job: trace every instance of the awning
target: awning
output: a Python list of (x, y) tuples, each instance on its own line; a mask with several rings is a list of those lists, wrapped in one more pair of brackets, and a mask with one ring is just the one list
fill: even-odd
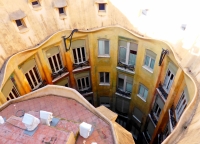
[(108, 1), (106, 0), (95, 0), (95, 3), (108, 3)]
[(53, 3), (54, 7), (59, 8), (66, 7), (67, 5), (67, 4), (66, 0), (54, 0)]
[(16, 10), (18, 11), (15, 11), (9, 15), (10, 20), (18, 20), (23, 18), (27, 15), (21, 10)]

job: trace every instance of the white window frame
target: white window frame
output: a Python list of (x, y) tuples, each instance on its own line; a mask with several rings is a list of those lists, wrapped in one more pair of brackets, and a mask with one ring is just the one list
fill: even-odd
[[(156, 102), (155, 101), (156, 106), (155, 110), (153, 110), (154, 115), (156, 118), (158, 120), (162, 110)], [(159, 111), (160, 109), (160, 113)]]
[[(117, 88), (118, 88), (123, 91), (128, 92), (130, 92), (126, 90), (127, 82), (128, 84), (127, 80), (128, 76), (124, 75), (124, 80), (123, 78), (124, 82), (123, 89), (119, 88), (119, 78), (121, 79), (123, 79), (119, 77), (119, 75), (118, 76), (118, 83)], [(133, 83), (131, 84), (132, 86), (133, 88)], [(131, 91), (130, 93), (132, 93), (132, 88)], [(129, 84), (130, 84), (130, 83), (129, 82)]]
[[(174, 80), (175, 74), (172, 72), (173, 71), (168, 68), (167, 73), (166, 73), (164, 82), (163, 87), (166, 92), (169, 93), (170, 90)], [(170, 71), (170, 76), (168, 76), (168, 72)], [(173, 75), (173, 79), (171, 81), (171, 76)], [(171, 82), (171, 85), (170, 83)]]
[[(39, 86), (42, 82), (42, 80), (40, 74), (36, 65), (33, 66), (33, 67), (24, 74), (32, 90), (33, 90), (39, 87)], [(36, 84), (34, 84), (33, 79), (31, 76), (30, 72), (31, 70), (36, 81)], [(26, 76), (26, 73), (28, 75), (32, 84), (33, 88), (31, 86)], [(34, 71), (34, 69), (35, 67), (39, 78), (39, 80), (38, 80)]]
[[(138, 92), (137, 96), (143, 100), (145, 103), (146, 101), (146, 100), (148, 96), (148, 87), (147, 89), (144, 85), (140, 84), (139, 85)], [(140, 87), (143, 87), (144, 89), (145, 90), (147, 91), (147, 95), (145, 99), (144, 94), (145, 91), (144, 91), (142, 95), (140, 93), (139, 95), (140, 89)]]
[[(152, 57), (147, 54), (145, 55), (144, 66), (143, 67), (150, 72), (153, 73), (153, 71), (155, 64), (155, 58)], [(154, 63), (153, 70), (150, 66), (150, 65), (152, 61), (153, 59), (154, 61)], [(149, 61), (147, 66), (146, 63), (145, 64), (147, 57), (149, 57)]]
[[(98, 42), (98, 56), (101, 57), (109, 57), (110, 55), (110, 41), (107, 39), (99, 39)], [(100, 47), (99, 42), (102, 41), (103, 43), (103, 45), (102, 50), (103, 48), (102, 52), (103, 50), (103, 54), (100, 54)], [(105, 41), (108, 41), (108, 54), (105, 53), (106, 49), (105, 51), (106, 48), (105, 45)]]
[[(14, 98), (14, 99), (20, 96), (19, 92), (18, 91), (14, 85), (13, 86), (13, 87), (7, 97), (7, 99), (8, 101), (12, 99), (10, 96), (11, 94)], [(12, 92), (15, 91), (15, 92), (17, 95), (17, 96)]]
[[(60, 52), (57, 53), (53, 55), (48, 57), (48, 61), (51, 69), (54, 74), (55, 72), (56, 73), (62, 69), (63, 67), (63, 64), (62, 59), (60, 55)], [(54, 71), (54, 72), (53, 71), (50, 63), (49, 58), (51, 59), (53, 65)], [(57, 55), (58, 56), (60, 57), (61, 64), (62, 66), (60, 66), (58, 59)], [(57, 62), (58, 68), (58, 70), (56, 70), (56, 66), (55, 65)], [(56, 59), (56, 62), (55, 62), (53, 58), (55, 55)]]
[[(86, 50), (84, 46), (81, 47), (73, 48), (73, 53), (74, 63), (77, 64), (83, 63), (87, 60), (86, 54)], [(85, 61), (83, 59), (82, 48), (84, 48)], [(79, 60), (78, 53), (78, 49), (80, 49), (80, 53), (81, 57), (80, 59), (82, 60)], [(74, 51), (74, 49), (76, 52), (77, 62), (75, 62), (74, 54), (75, 56)]]
[[(99, 72), (99, 79), (100, 85), (110, 85), (110, 76), (110, 72)], [(109, 75), (109, 82), (106, 82), (106, 73), (108, 73)], [(104, 73), (103, 74), (104, 81), (102, 83), (101, 81), (101, 77), (100, 73)]]
[[(89, 89), (91, 87), (90, 80), (90, 76), (85, 76), (83, 77), (77, 78), (77, 86), (79, 91), (83, 91)], [(85, 85), (86, 86), (84, 89), (83, 86), (82, 79), (84, 79)], [(86, 83), (86, 78), (88, 78), (88, 82), (89, 84), (87, 87)], [(81, 86), (81, 88), (79, 88), (78, 80), (80, 80)]]
[(176, 112), (176, 120), (178, 121), (180, 118), (186, 107), (188, 102), (186, 93), (187, 92), (183, 91), (179, 100), (178, 104), (177, 104), (175, 112)]

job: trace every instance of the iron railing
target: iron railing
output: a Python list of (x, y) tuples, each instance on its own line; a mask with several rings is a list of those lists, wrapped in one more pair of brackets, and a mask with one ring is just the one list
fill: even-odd
[(64, 73), (68, 72), (67, 68), (65, 67), (60, 70), (60, 71), (52, 73), (51, 75), (52, 79), (54, 79), (60, 76)]
[(123, 68), (126, 69), (133, 71), (135, 70), (135, 69), (134, 65), (128, 65), (123, 63), (119, 61), (117, 65), (118, 66)]
[(73, 64), (73, 69), (82, 68), (84, 66), (89, 66), (89, 61), (85, 61), (85, 62), (77, 64)]
[(117, 88), (116, 92), (126, 97), (130, 98), (131, 96), (131, 92), (124, 91), (118, 88)]

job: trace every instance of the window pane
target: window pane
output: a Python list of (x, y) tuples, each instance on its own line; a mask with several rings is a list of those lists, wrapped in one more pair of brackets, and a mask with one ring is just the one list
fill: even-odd
[(132, 84), (128, 83), (126, 83), (126, 91), (131, 92), (132, 92)]
[(41, 82), (38, 72), (35, 66), (33, 69), (35, 74), (38, 81), (39, 82)]
[(148, 66), (149, 66), (149, 63), (150, 57), (146, 55), (145, 60), (145, 65)]
[(32, 5), (38, 5), (38, 1), (34, 1), (33, 0)]
[(82, 87), (83, 89), (86, 88), (85, 78), (82, 78), (81, 81), (82, 83)]
[(22, 24), (21, 20), (17, 20), (15, 21), (17, 25), (18, 26), (22, 26)]
[(109, 41), (105, 41), (105, 54), (109, 54)]
[(143, 96), (144, 91), (144, 87), (140, 85), (139, 90), (139, 95), (142, 96)]
[(148, 90), (145, 89), (144, 94), (144, 96), (143, 96), (146, 101), (146, 99), (148, 94)]
[(82, 89), (81, 85), (81, 81), (82, 80), (78, 79), (78, 87), (80, 91)]
[(32, 89), (34, 88), (29, 76), (27, 72), (25, 75), (25, 76), (28, 82)]
[(52, 61), (51, 57), (49, 58), (48, 58), (51, 69), (54, 74), (55, 71)]
[(104, 53), (104, 41), (100, 40), (99, 41), (99, 55), (103, 55)]
[(100, 82), (104, 83), (104, 73), (102, 72), (100, 72)]
[(81, 55), (80, 48), (77, 48), (78, 57), (78, 61), (79, 63), (82, 62)]
[(30, 76), (32, 79), (35, 86), (37, 86), (37, 83), (35, 78), (33, 74), (33, 71), (31, 69), (29, 72)]
[(62, 68), (62, 64), (59, 52), (57, 55), (57, 57), (59, 64), (60, 68)]
[(119, 55), (120, 62), (126, 63), (124, 62), (126, 62), (126, 48), (124, 48), (120, 47), (120, 57)]
[(88, 76), (87, 78), (86, 76), (86, 87), (90, 87), (89, 80)]
[(122, 89), (123, 91), (124, 87), (123, 89), (124, 85), (124, 79), (120, 78), (118, 78), (118, 88)]
[(153, 59), (151, 59), (150, 68), (153, 69), (154, 68), (155, 60)]
[(56, 60), (56, 56), (54, 54), (53, 58), (53, 62), (55, 66), (55, 70), (58, 71), (59, 70), (58, 65)]
[(105, 10), (105, 4), (99, 4), (99, 10)]
[(82, 53), (83, 61), (86, 61), (85, 50), (83, 46), (82, 49), (81, 47)]
[(64, 13), (64, 8), (59, 8), (59, 13), (62, 14)]
[(106, 83), (109, 83), (109, 73), (107, 72), (105, 72), (105, 75)]
[(73, 54), (75, 63), (78, 63), (76, 52), (76, 49), (73, 49)]
[(129, 59), (129, 63), (127, 64), (131, 65), (135, 65), (136, 57), (136, 55), (131, 53), (130, 52)]
[(13, 99), (14, 99), (14, 95), (13, 97), (12, 93), (9, 93), (10, 98)]

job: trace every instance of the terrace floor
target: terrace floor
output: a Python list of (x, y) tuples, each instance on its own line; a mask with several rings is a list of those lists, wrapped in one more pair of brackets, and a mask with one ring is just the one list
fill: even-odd
[[(94, 114), (85, 107), (75, 100), (57, 96), (42, 96), (44, 97), (35, 98), (12, 104), (0, 111), (0, 115), (8, 121), (1, 125), (0, 126), (0, 144), (7, 144), (11, 143), (20, 144), (33, 144), (31, 143), (38, 144), (65, 144), (69, 136), (70, 132), (73, 132), (76, 138), (76, 144), (83, 144), (84, 140), (86, 144), (90, 144), (93, 142), (100, 144), (110, 144), (114, 143), (113, 136), (111, 131), (111, 127), (102, 119)], [(60, 120), (55, 127), (43, 125), (44, 124), (39, 124), (38, 128), (32, 137), (23, 133), (24, 131), (23, 126), (19, 126), (20, 117), (16, 117), (16, 114), (19, 115), (21, 111), (18, 110), (22, 110), (35, 116), (39, 118), (39, 111), (42, 110), (52, 112), (54, 117), (60, 118)], [(85, 122), (91, 124), (94, 128), (92, 135), (86, 139), (85, 139), (78, 134), (79, 128), (79, 123)], [(12, 118), (16, 119), (16, 123), (8, 119)]]

